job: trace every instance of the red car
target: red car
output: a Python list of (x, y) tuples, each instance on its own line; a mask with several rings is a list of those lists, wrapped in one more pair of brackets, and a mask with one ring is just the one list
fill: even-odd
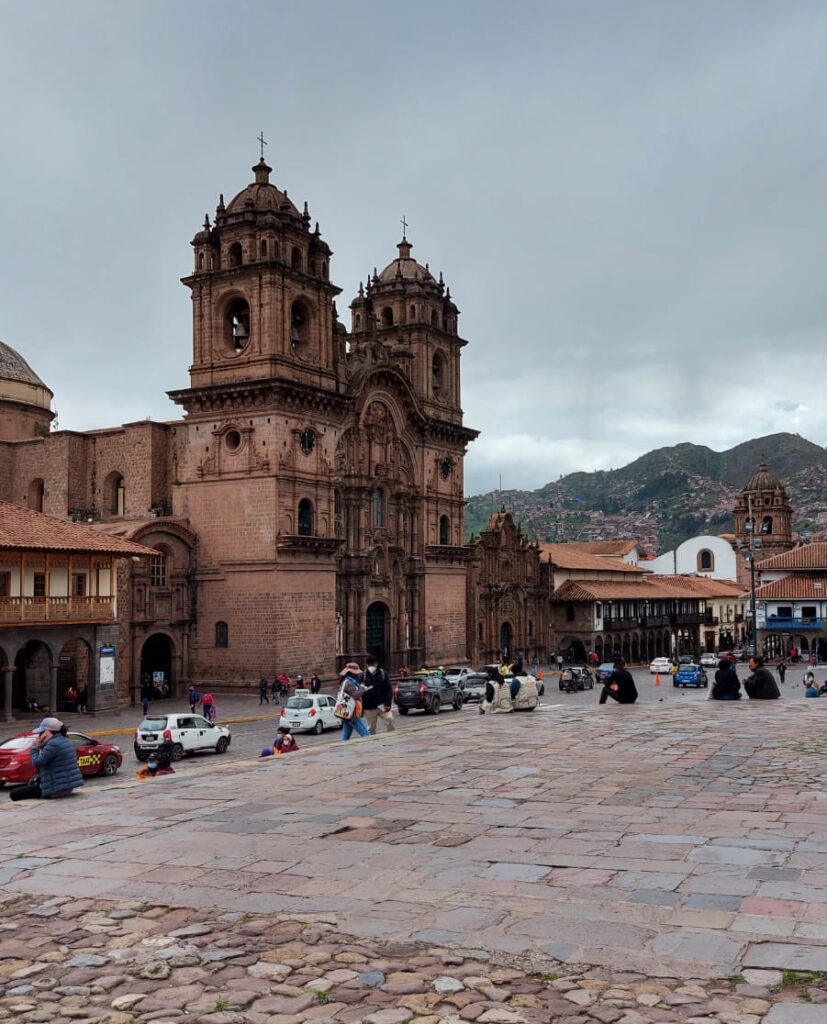
[[(84, 776), (99, 775), (112, 776), (121, 768), (123, 758), (120, 748), (116, 745), (98, 740), (77, 732), (68, 732), (67, 737), (76, 747), (79, 768)], [(35, 774), (29, 752), (39, 739), (32, 733), (18, 735), (3, 742), (0, 746), (0, 788), (7, 784), (15, 785), (29, 783)]]

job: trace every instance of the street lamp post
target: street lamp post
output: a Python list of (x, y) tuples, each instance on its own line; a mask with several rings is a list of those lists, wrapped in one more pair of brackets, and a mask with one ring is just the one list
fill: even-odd
[(755, 592), (755, 559), (754, 550), (750, 548), (749, 556), (750, 570), (750, 613), (751, 617), (752, 653), (758, 655), (757, 637), (757, 616)]
[(748, 495), (748, 518), (745, 524), (745, 531), (748, 535), (747, 549), (743, 551), (744, 557), (749, 561), (750, 571), (750, 609), (751, 631), (751, 653), (758, 656), (757, 612), (755, 590), (755, 549), (762, 543), (755, 538), (755, 526), (753, 514), (752, 497)]

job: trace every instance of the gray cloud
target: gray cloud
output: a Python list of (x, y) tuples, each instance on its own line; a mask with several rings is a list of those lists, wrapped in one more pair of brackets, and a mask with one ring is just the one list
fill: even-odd
[(466, 461), (466, 490), (538, 486), (572, 470), (616, 467), (653, 448), (687, 440), (721, 449), (761, 433), (792, 429), (821, 444), (827, 443), (827, 414), (813, 398), (827, 326), (827, 294), (823, 286), (827, 224), (822, 182), (827, 146), (820, 128), (827, 89), (827, 8), (820, 2), (698, 1), (685, 5), (650, 2), (421, 2), (412, 14), (378, 3), (208, 2), (142, 0), (140, 4), (6, 0), (0, 51), (3, 203), (0, 212), (0, 338), (19, 349), (55, 392), (61, 427), (81, 429), (178, 414), (163, 392), (186, 384), (191, 347), (189, 296), (178, 281), (191, 267), (190, 239), (222, 191), (229, 197), (248, 182), (262, 128), (275, 181), (309, 209), (335, 253), (331, 273), (343, 290), (340, 315), (367, 273), (393, 259), (405, 213), (416, 257), (442, 271), (462, 312), (464, 409), (467, 424), (483, 431)]

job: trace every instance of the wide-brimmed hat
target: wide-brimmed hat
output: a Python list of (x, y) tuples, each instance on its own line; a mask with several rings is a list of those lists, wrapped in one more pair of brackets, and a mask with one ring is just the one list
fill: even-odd
[(34, 734), (41, 734), (46, 731), (58, 732), (63, 728), (63, 723), (59, 720), (53, 717), (47, 717), (42, 720), (39, 726), (32, 730)]
[(358, 664), (354, 662), (348, 662), (338, 675), (343, 676), (350, 674), (359, 674), (363, 671)]

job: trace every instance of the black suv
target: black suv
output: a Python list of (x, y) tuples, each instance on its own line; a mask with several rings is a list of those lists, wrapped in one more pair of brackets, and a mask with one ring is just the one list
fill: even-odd
[(443, 707), (451, 706), (457, 710), (461, 709), (463, 702), (463, 693), (459, 684), (436, 674), (415, 675), (401, 679), (394, 685), (394, 699), (400, 714), (405, 715), (412, 709), (417, 709), (437, 715)]

